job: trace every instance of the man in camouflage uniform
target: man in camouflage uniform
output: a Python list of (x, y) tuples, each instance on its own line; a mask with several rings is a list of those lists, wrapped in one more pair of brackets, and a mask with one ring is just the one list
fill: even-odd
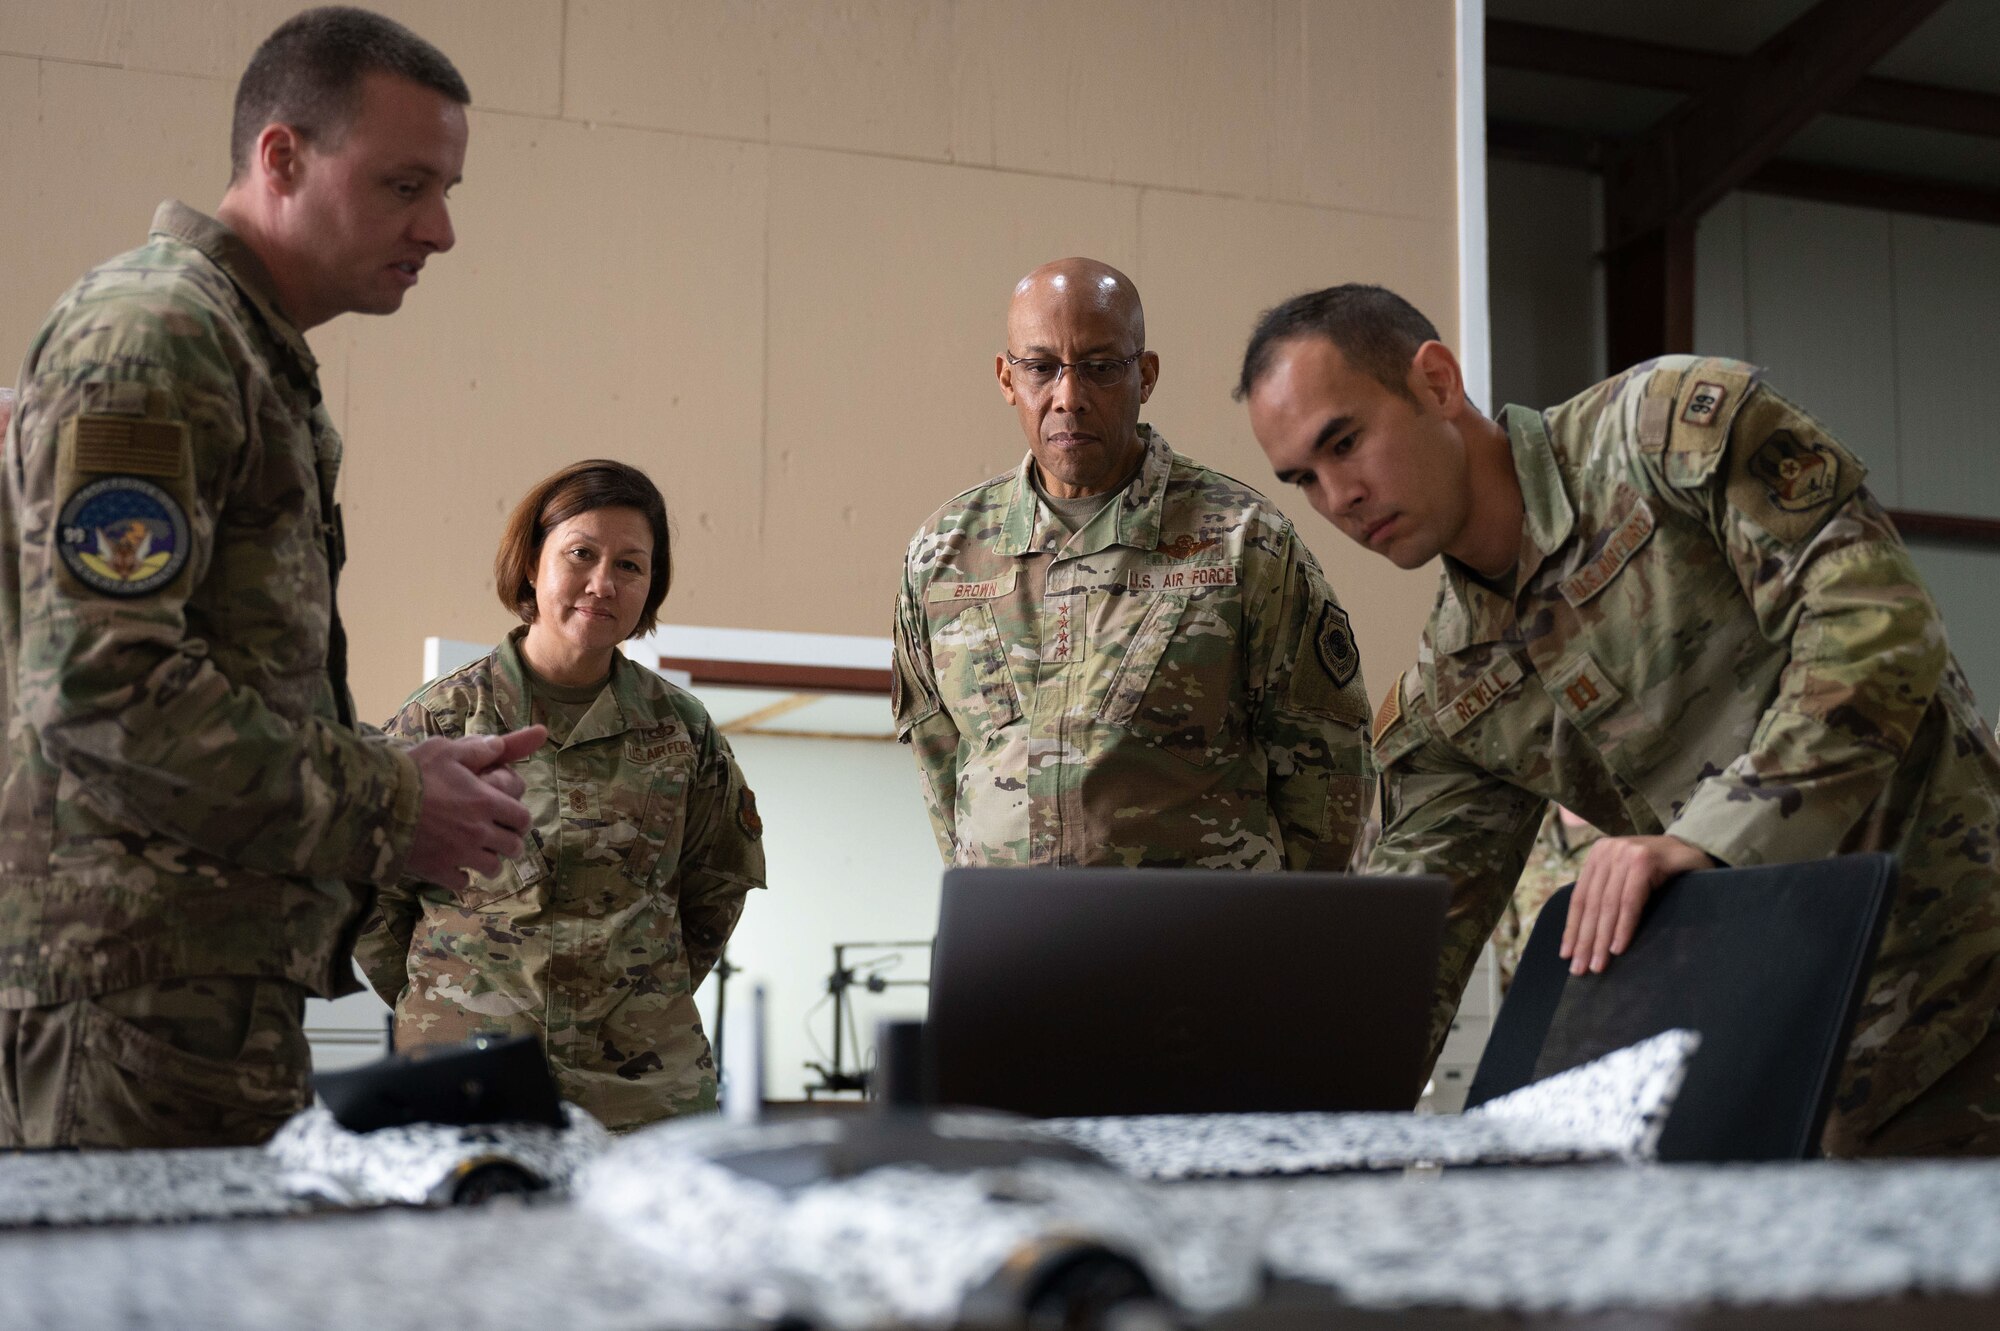
[(1741, 363), (1677, 356), (1644, 363), (1544, 413), (1510, 406), (1497, 424), (1467, 403), (1457, 363), (1421, 314), (1381, 288), (1349, 287), (1304, 295), (1268, 313), (1251, 341), (1239, 387), (1272, 465), (1341, 530), (1405, 568), (1445, 555), (1439, 597), (1415, 664), (1383, 701), (1374, 736), (1384, 780), (1386, 826), (1371, 869), (1448, 874), (1456, 886), (1437, 1010), (1440, 1031), (1514, 885), (1547, 801), (1558, 800), (1606, 832), (1585, 858), (1562, 948), (1584, 985), (1628, 944), (1647, 895), (1673, 873), (1700, 867), (1802, 861), (1842, 852), (1891, 851), (1901, 859), (1898, 889), (1823, 1140), (1833, 1154), (2000, 1153), (2000, 882), (1993, 859), (2000, 830), (2000, 759), (1905, 546), (1862, 482), (1863, 466), (1818, 424)]
[(506, 763), (539, 742), (540, 734), (401, 748), (354, 728), (333, 585), (344, 553), (334, 491), (341, 446), (324, 410), (304, 330), (345, 310), (393, 311), (426, 256), (452, 243), (442, 196), (464, 161), (466, 89), (446, 59), (405, 29), (357, 11), (313, 11), (280, 28), (255, 56), (237, 93), (234, 179), (214, 220), (175, 202), (160, 206), (148, 244), (87, 274), (59, 302), (28, 350), (0, 472), (0, 626), (9, 683), (7, 772), (0, 788), (0, 1146), (167, 1146), (257, 1143), (309, 1102), (303, 997), (355, 991), (349, 949), (371, 889), (406, 872), (449, 883), (515, 852), (528, 817)]
[(1510, 988), (1541, 910), (1555, 892), (1578, 881), (1590, 846), (1600, 837), (1596, 829), (1558, 805), (1550, 805), (1531, 848), (1523, 872), (1500, 917), (1492, 935), (1501, 992)]
[(955, 497), (925, 523), (911, 544), (895, 615), (895, 711), (898, 736), (916, 750), (935, 833), (949, 864), (1169, 866), (1270, 870), (1346, 868), (1371, 795), (1364, 687), (1349, 622), (1291, 524), (1257, 492), (1175, 453), (1138, 415), (1158, 376), (1158, 356), (1144, 349), (1144, 314), (1129, 278), (1095, 261), (1070, 259), (1037, 268), (1017, 286), (1008, 316), (1009, 350), (995, 360), (1001, 391), (1020, 416), (1030, 451), (1018, 469)]
[(458, 894), (411, 882), (385, 889), (356, 952), (378, 993), (395, 1009), (397, 1048), (456, 1042), (483, 1034), (531, 1034), (543, 1039), (563, 1096), (618, 1130), (716, 1107), (716, 1068), (692, 996), (720, 958), (750, 890), (764, 886), (762, 827), (752, 795), (725, 739), (695, 697), (621, 656), (614, 656), (610, 681), (589, 697), (545, 699), (521, 652), (522, 628), (487, 657), (424, 687), (388, 726), (391, 734), (410, 737), (497, 734), (547, 718), (551, 740), (521, 767), (533, 828), (520, 856)]

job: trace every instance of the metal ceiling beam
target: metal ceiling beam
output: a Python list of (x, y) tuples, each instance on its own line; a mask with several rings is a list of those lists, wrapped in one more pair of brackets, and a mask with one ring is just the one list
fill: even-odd
[(1848, 93), (1867, 71), (1943, 3), (1939, 0), (1822, 0), (1717, 79), (1704, 85), (1647, 132), (1621, 145), (1607, 166), (1607, 243), (1615, 248), (1674, 223), (1690, 223), (1771, 157), (1797, 131)]
[[(1732, 54), (1491, 18), (1486, 27), (1486, 60), (1490, 66), (1687, 94), (1729, 76), (1744, 59)], [(1829, 113), (1929, 129), (1987, 137), (2000, 137), (2000, 95), (1892, 79), (1864, 77), (1828, 107)]]
[(1489, 154), (1507, 159), (1594, 171), (1602, 169), (1607, 144), (1602, 137), (1582, 131), (1530, 122), (1488, 117), (1486, 124), (1486, 143)]
[(1882, 210), (2000, 225), (2000, 192), (1905, 175), (1845, 169), (1804, 162), (1773, 161), (1752, 174), (1740, 187), (1750, 191)]
[(1604, 197), (1607, 354), (1617, 367), (1666, 353), (1692, 351), (1694, 320), (1694, 228), (1702, 213), (1765, 164), (1790, 137), (1849, 92), (1865, 72), (1934, 11), (1943, 0), (1820, 0), (1786, 28), (1696, 90), (1652, 128), (1615, 146), (1606, 163)]
[(1689, 92), (1727, 75), (1741, 58), (1730, 54), (1490, 17), (1484, 30), (1487, 65), (1667, 91)]
[[(1808, 199), (1879, 210), (2000, 225), (2000, 191), (1931, 179), (1789, 160), (1774, 160), (1757, 169), (1737, 188), (1749, 192)], [(1592, 171), (1601, 170), (1607, 148), (1600, 137), (1571, 129), (1510, 120), (1488, 120), (1487, 149), (1497, 158)]]

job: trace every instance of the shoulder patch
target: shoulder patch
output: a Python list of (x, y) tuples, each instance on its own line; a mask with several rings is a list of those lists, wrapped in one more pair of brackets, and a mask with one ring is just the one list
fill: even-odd
[(1647, 452), (1656, 453), (1664, 448), (1669, 434), (1675, 403), (1677, 381), (1669, 374), (1655, 374), (1648, 377), (1638, 412), (1637, 430), (1640, 447)]
[[(1392, 686), (1377, 712), (1371, 743), (1378, 769), (1384, 772), (1428, 741), (1431, 731), (1424, 719), (1424, 685), (1421, 667), (1414, 664), (1402, 674)], [(1413, 691), (1411, 699), (1406, 705), (1405, 689)]]
[(1732, 464), (1727, 493), (1728, 503), (1764, 531), (1787, 545), (1795, 545), (1815, 532), (1834, 510), (1862, 486), (1865, 470), (1860, 461), (1821, 429), (1811, 417), (1766, 389), (1739, 415), (1731, 448)]
[(1697, 380), (1689, 392), (1680, 418), (1683, 423), (1704, 427), (1712, 425), (1729, 398), (1730, 390), (1728, 385), (1712, 380)]
[(1402, 712), (1401, 695), (1401, 681), (1400, 676), (1395, 685), (1387, 692), (1375, 716), (1370, 743), (1379, 746), (1384, 736), (1400, 717)]
[(1358, 650), (1345, 612), (1330, 601), (1323, 601), (1315, 615), (1301, 626), (1285, 686), (1286, 705), (1300, 711), (1340, 721), (1364, 734), (1370, 719), (1370, 705), (1364, 690), (1356, 686), (1360, 668)]
[(122, 415), (87, 414), (76, 417), (69, 427), (73, 432), (71, 464), (77, 473), (98, 474), (110, 473), (175, 478), (181, 476), (185, 463), (187, 429), (183, 422), (138, 418)]
[(736, 814), (738, 825), (747, 839), (753, 842), (760, 841), (763, 829), (763, 825), (758, 811), (754, 794), (746, 784), (741, 787)]
[(1315, 641), (1320, 660), (1337, 686), (1344, 688), (1352, 682), (1359, 669), (1359, 655), (1348, 616), (1340, 607), (1330, 602), (1322, 607)]
[(82, 586), (111, 597), (128, 598), (148, 595), (170, 584), (186, 563), (191, 542), (188, 519), (180, 503), (166, 490), (138, 476), (113, 475), (79, 486), (64, 502), (57, 523), (57, 547), (62, 563)]
[(1778, 429), (1769, 434), (1746, 464), (1751, 475), (1764, 485), (1766, 498), (1778, 509), (1788, 512), (1804, 512), (1827, 504), (1836, 494), (1840, 477), (1840, 464), (1837, 454), (1825, 444), (1809, 438), (1802, 440), (1792, 430)]
[(1668, 482), (1679, 487), (1699, 485), (1711, 475), (1726, 452), (1732, 423), (1757, 380), (1755, 368), (1732, 361), (1704, 360), (1696, 363), (1682, 376), (1671, 412), (1664, 468)]

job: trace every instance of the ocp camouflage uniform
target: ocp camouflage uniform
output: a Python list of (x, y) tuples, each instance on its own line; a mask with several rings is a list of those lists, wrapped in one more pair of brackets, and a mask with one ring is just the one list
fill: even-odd
[(1673, 834), (1731, 866), (1809, 860), (1837, 853), (1886, 850), (1900, 856), (1900, 883), (1825, 1133), (1829, 1154), (1870, 1152), (1870, 1138), (1990, 1036), (2000, 989), (2000, 883), (1993, 863), (2000, 826), (2000, 759), (1931, 601), (1893, 525), (1862, 485), (1863, 466), (1814, 421), (1737, 362), (1671, 357), (1637, 367), (1545, 413), (1510, 407), (1504, 417), (1527, 510), (1513, 596), (1503, 596), (1448, 559), (1418, 661), (1385, 701), (1375, 729), (1389, 825), (1370, 865), (1382, 872), (1445, 872), (1456, 884), (1434, 1033), (1441, 1033), (1480, 948), (1510, 896), (1546, 801), (1557, 800), (1610, 835)]
[[(460, 894), (413, 881), (383, 892), (357, 953), (377, 992), (395, 1008), (398, 1049), (457, 1042), (482, 1034), (533, 1034), (541, 1037), (564, 1096), (616, 1129), (716, 1107), (715, 1066), (692, 996), (722, 954), (750, 889), (764, 886), (764, 859), (756, 804), (724, 738), (695, 697), (619, 655), (610, 681), (561, 744), (551, 741), (518, 766), (533, 827), (520, 856)], [(411, 737), (502, 734), (532, 723), (530, 685), (519, 651), (519, 628), (488, 657), (424, 686), (389, 725), (390, 734)]]
[(1135, 482), (1073, 535), (1035, 494), (1027, 458), (1016, 470), (957, 496), (928, 520), (911, 543), (896, 611), (894, 705), (898, 737), (915, 748), (937, 841), (950, 864), (1170, 866), (1272, 870), (1346, 867), (1372, 792), (1365, 691), (1349, 622), (1290, 523), (1250, 488), (1175, 454), (1158, 434), (1140, 425), (1146, 452)]
[(0, 474), (0, 623), (9, 674), (7, 767), (0, 808), (0, 1135), (36, 1145), (214, 1145), (259, 1141), (308, 1100), (303, 997), (356, 991), (349, 954), (372, 881), (393, 880), (405, 859), (417, 817), (421, 782), (407, 753), (354, 727), (333, 588), (343, 553), (334, 493), (342, 446), (322, 406), (312, 352), (277, 306), (268, 272), (244, 244), (218, 222), (172, 202), (159, 208), (148, 244), (87, 274), (61, 298), (28, 350)]
[(1499, 919), (1492, 935), (1501, 990), (1509, 989), (1540, 912), (1552, 895), (1577, 881), (1589, 849), (1602, 835), (1593, 826), (1564, 826), (1557, 807), (1549, 807), (1529, 853), (1524, 870)]

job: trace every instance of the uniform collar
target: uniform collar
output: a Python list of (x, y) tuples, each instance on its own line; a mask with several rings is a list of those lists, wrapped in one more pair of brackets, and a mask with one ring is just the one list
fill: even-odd
[(525, 637), (527, 625), (521, 625), (508, 633), (495, 651), (492, 675), (493, 704), (497, 720), (505, 730), (514, 730), (526, 725), (531, 711), (530, 690), (526, 668), (520, 653), (520, 642)]
[(995, 552), (1003, 556), (1018, 556), (1041, 550), (1063, 549), (1064, 557), (1091, 555), (1115, 544), (1150, 550), (1157, 547), (1174, 453), (1163, 437), (1143, 422), (1137, 426), (1144, 451), (1138, 475), (1119, 496), (1110, 513), (1099, 513), (1072, 539), (1060, 520), (1040, 501), (1032, 481), (1033, 453), (1026, 455), (1012, 479)]
[(1496, 593), (1456, 560), (1446, 556), (1438, 606), (1434, 612), (1432, 636), (1437, 651), (1448, 655), (1470, 646), (1502, 640), (1515, 627), (1515, 601), (1549, 557), (1571, 536), (1576, 515), (1539, 411), (1510, 405), (1501, 413), (1524, 506), (1524, 525), (1516, 567), (1512, 599)]
[(1524, 500), (1525, 516), (1522, 574), (1523, 584), (1534, 573), (1526, 558), (1532, 548), (1538, 564), (1566, 541), (1574, 528), (1575, 513), (1547, 434), (1542, 413), (1518, 406), (1507, 406), (1501, 417), (1509, 436), (1515, 469)]
[[(640, 668), (621, 653), (614, 653), (610, 682), (589, 707), (561, 748), (566, 748), (619, 734), (635, 727), (634, 718), (644, 715)], [(529, 627), (523, 625), (511, 631), (497, 648), (493, 682), (495, 711), (501, 724), (511, 731), (532, 723), (532, 685), (520, 648)]]
[(269, 327), (272, 335), (296, 359), (309, 378), (316, 375), (318, 364), (303, 335), (278, 304), (275, 281), (266, 265), (252, 247), (223, 223), (174, 199), (159, 204), (150, 229), (153, 235), (169, 237), (195, 248), (221, 268)]

